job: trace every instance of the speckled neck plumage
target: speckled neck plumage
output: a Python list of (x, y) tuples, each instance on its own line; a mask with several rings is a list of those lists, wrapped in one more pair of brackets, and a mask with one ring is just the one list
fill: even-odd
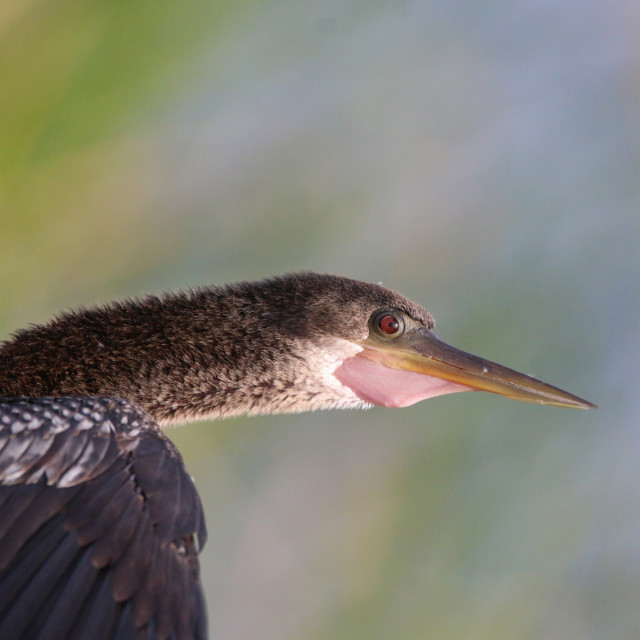
[(279, 413), (323, 408), (363, 406), (363, 402), (331, 375), (340, 362), (360, 350), (352, 341), (364, 339), (368, 330), (363, 321), (377, 306), (387, 305), (402, 309), (428, 327), (434, 323), (427, 312), (407, 299), (383, 287), (336, 276), (301, 273), (259, 282), (208, 288), (131, 300), (62, 314), (47, 324), (22, 330), (0, 347), (0, 396), (112, 395), (136, 402), (161, 424), (244, 414)]

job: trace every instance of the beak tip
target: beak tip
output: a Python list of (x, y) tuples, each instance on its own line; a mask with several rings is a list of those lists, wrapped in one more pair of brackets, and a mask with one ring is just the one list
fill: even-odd
[[(564, 398), (556, 404), (562, 407), (578, 409), (584, 410), (595, 409), (599, 409), (598, 405), (595, 404), (583, 399), (576, 396), (572, 396), (568, 399)], [(543, 401), (540, 402), (543, 404), (550, 404)]]

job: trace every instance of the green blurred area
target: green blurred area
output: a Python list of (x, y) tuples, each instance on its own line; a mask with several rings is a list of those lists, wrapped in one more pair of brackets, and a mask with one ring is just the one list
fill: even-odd
[(29, 322), (42, 321), (61, 308), (177, 287), (260, 277), (307, 267), (385, 283), (429, 307), (438, 320), (437, 333), (445, 341), (547, 380), (600, 404), (599, 411), (581, 412), (524, 405), (481, 393), (439, 398), (407, 409), (242, 419), (170, 430), (202, 492), (211, 536), (202, 558), (213, 639), (554, 639), (638, 638), (640, 634), (640, 492), (637, 316), (640, 311), (639, 127), (637, 10), (632, 3), (592, 2), (577, 14), (571, 3), (479, 5), (471, 2), (330, 2), (308, 5), (286, 2), (32, 2), (8, 2), (0, 7), (0, 323), (3, 336)]

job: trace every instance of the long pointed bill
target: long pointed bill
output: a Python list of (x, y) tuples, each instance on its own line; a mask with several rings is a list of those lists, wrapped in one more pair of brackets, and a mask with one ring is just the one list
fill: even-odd
[(363, 351), (343, 364), (335, 373), (339, 379), (367, 401), (388, 406), (405, 406), (426, 398), (447, 393), (468, 390), (484, 390), (521, 401), (583, 409), (597, 407), (593, 404), (574, 395), (529, 376), (495, 363), (457, 349), (439, 340), (428, 329), (409, 329), (404, 335), (392, 340), (381, 342), (369, 339), (362, 343)]

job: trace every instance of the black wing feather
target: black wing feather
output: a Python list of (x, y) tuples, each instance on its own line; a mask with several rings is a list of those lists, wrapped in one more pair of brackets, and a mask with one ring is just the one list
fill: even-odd
[[(40, 485), (33, 486), (35, 490), (39, 490), (33, 500), (29, 500), (28, 506), (14, 521), (4, 537), (0, 545), (0, 567), (4, 567), (15, 559), (19, 559), (18, 553), (24, 542), (30, 539), (42, 526), (47, 521), (62, 511), (68, 502), (77, 491), (77, 487), (64, 488), (52, 494)], [(18, 498), (29, 492), (23, 491), (18, 491)]]
[(206, 638), (206, 617), (197, 555), (206, 535), (200, 499), (176, 449), (144, 412), (127, 402), (110, 398), (0, 398), (0, 471), (0, 523), (0, 638), (76, 638), (80, 640), (172, 639), (187, 640)]
[(77, 546), (74, 539), (70, 536), (65, 536), (52, 554), (46, 559), (21, 592), (13, 601), (10, 609), (0, 622), (0, 638), (23, 638), (36, 637), (43, 622), (42, 618), (51, 610), (52, 601), (59, 584), (59, 580), (64, 576), (78, 553)]
[(50, 606), (45, 608), (37, 623), (38, 629), (38, 638), (68, 638), (86, 598), (98, 577), (98, 573), (85, 556), (89, 553), (86, 549), (84, 554), (78, 554), (74, 548), (74, 558), (67, 571), (60, 576), (50, 599)]
[(75, 622), (74, 638), (96, 638), (105, 637), (105, 630), (109, 630), (113, 637), (117, 637), (114, 633), (116, 624), (121, 617), (123, 605), (118, 605), (113, 603), (110, 581), (106, 570), (98, 572), (98, 577), (87, 597), (78, 617)]
[[(16, 487), (10, 487), (0, 486), (0, 505), (2, 516), (0, 520), (0, 540), (6, 539), (7, 533), (24, 512), (29, 510), (31, 505), (45, 488), (43, 482), (35, 485), (27, 485)], [(3, 567), (2, 555), (2, 551), (0, 548), (0, 567)]]
[[(125, 467), (120, 469), (114, 468), (104, 478), (97, 488), (83, 486), (70, 502), (65, 519), (65, 527), (70, 530), (76, 530), (79, 543), (82, 546), (98, 539), (107, 531), (111, 523), (117, 520), (124, 508), (126, 497), (122, 495), (130, 481), (130, 474)], [(89, 497), (85, 493), (93, 489)]]
[[(2, 580), (0, 592), (0, 611), (7, 612), (11, 610), (12, 604), (20, 595), (25, 587), (44, 563), (54, 552), (62, 542), (67, 534), (61, 526), (61, 515), (57, 519), (49, 520), (29, 541), (21, 551), (19, 561), (13, 563), (2, 572)], [(0, 620), (0, 625), (4, 624), (4, 618)]]

